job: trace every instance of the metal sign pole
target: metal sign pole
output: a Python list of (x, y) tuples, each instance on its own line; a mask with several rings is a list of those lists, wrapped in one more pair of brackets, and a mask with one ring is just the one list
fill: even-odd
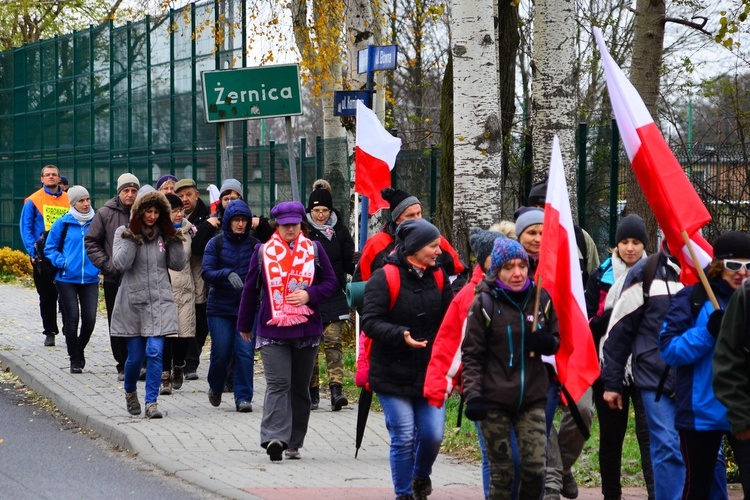
[(227, 139), (226, 122), (220, 122), (218, 125), (218, 129), (220, 153), (220, 169), (221, 181), (231, 178), (232, 174), (230, 168), (227, 147)]
[(292, 195), (293, 201), (300, 201), (298, 177), (297, 176), (296, 164), (294, 160), (294, 151), (291, 116), (286, 116), (285, 119), (286, 130), (288, 150), (288, 154), (291, 184), (292, 188)]

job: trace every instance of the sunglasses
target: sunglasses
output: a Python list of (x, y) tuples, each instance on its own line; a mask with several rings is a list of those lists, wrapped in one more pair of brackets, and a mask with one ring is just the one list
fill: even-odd
[(746, 262), (738, 261), (737, 260), (723, 259), (723, 264), (726, 269), (730, 271), (737, 272), (744, 268), (746, 272), (750, 273), (750, 261)]

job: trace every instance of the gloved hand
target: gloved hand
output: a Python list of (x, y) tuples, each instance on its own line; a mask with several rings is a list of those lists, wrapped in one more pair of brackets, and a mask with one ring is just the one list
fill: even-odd
[(229, 274), (227, 278), (230, 283), (233, 287), (233, 288), (238, 290), (243, 288), (244, 284), (243, 280), (241, 279), (237, 273), (233, 272)]
[(552, 355), (557, 352), (559, 345), (558, 339), (544, 329), (540, 329), (526, 334), (524, 344), (526, 355), (532, 352), (538, 355)]
[(353, 252), (352, 262), (355, 266), (358, 264), (361, 257), (361, 253), (360, 251), (357, 251)]
[(465, 414), (467, 418), (473, 421), (477, 421), (484, 420), (487, 416), (487, 411), (482, 397), (478, 396), (471, 399), (466, 402), (465, 410)]
[(711, 335), (716, 339), (718, 335), (720, 330), (721, 323), (724, 315), (724, 310), (718, 309), (711, 313), (708, 320), (707, 325), (707, 329)]

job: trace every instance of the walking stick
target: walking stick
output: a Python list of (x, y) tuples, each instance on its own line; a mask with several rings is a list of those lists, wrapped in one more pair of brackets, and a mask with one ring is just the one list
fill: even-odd
[(684, 240), (694, 264), (698, 272), (700, 280), (703, 285), (709, 299), (714, 307), (714, 311), (720, 309), (720, 307), (713, 291), (711, 288), (704, 271), (698, 261), (690, 239), (685, 230), (681, 231)]

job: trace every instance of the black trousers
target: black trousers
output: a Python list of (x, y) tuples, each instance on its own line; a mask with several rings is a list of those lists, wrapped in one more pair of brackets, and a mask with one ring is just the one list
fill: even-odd
[(186, 367), (187, 372), (196, 371), (200, 362), (200, 355), (205, 344), (209, 331), (206, 312), (207, 304), (195, 304), (196, 320), (196, 335), (194, 339), (189, 339), (187, 350), (185, 357)]
[(39, 306), (44, 335), (51, 334), (59, 334), (57, 322), (58, 296), (58, 292), (53, 279), (46, 279), (38, 272), (36, 268), (33, 268), (33, 278), (36, 290), (39, 297)]
[(181, 366), (185, 365), (185, 356), (189, 345), (194, 342), (194, 338), (165, 337), (164, 347), (162, 357), (162, 362), (163, 366), (162, 371), (171, 371), (174, 366)]
[(735, 461), (739, 468), (744, 495), (746, 499), (750, 493), (750, 440), (740, 441), (730, 433), (722, 431), (708, 431), (678, 430), (680, 439), (680, 447), (686, 469), (685, 482), (682, 499), (709, 499), (714, 478), (714, 471), (723, 436), (726, 435), (734, 454)]
[(603, 384), (600, 378), (593, 385), (593, 395), (600, 427), (599, 460), (602, 485), (602, 493), (604, 497), (618, 497), (622, 496), (621, 473), (623, 443), (626, 436), (629, 413), (629, 404), (632, 399), (635, 414), (636, 434), (640, 450), (642, 469), (649, 499), (655, 498), (654, 489), (654, 479), (650, 456), (649, 433), (646, 415), (640, 391), (632, 386), (624, 386), (622, 395), (623, 409), (612, 410), (603, 399)]
[[(113, 356), (116, 362), (116, 368), (118, 373), (124, 373), (125, 362), (128, 356), (127, 341), (127, 337), (114, 337), (110, 335), (110, 343)], [(111, 326), (111, 319), (117, 293), (119, 289), (119, 283), (104, 280), (103, 286), (108, 323), (108, 326)]]

